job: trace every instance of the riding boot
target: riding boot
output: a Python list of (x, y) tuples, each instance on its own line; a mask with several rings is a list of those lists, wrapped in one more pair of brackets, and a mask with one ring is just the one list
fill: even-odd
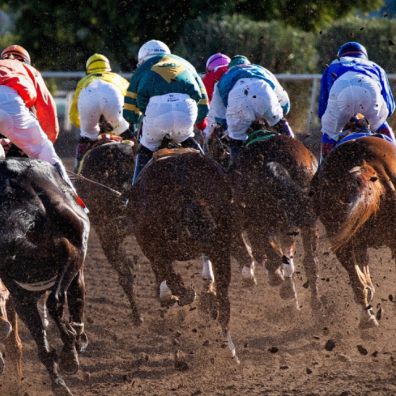
[(320, 158), (320, 163), (324, 160), (333, 149), (337, 143), (338, 142), (332, 139), (325, 133), (324, 132), (321, 139)]
[(288, 122), (285, 118), (281, 118), (278, 123), (274, 125), (274, 127), (280, 134), (292, 137), (293, 138), (295, 137), (294, 133), (291, 128)]
[(76, 150), (76, 154), (74, 170), (77, 173), (79, 169), (81, 161), (84, 156), (87, 152), (92, 146), (95, 141), (90, 139), (86, 137), (81, 137), (79, 140)]
[(392, 140), (393, 143), (396, 143), (396, 139), (393, 131), (389, 124), (385, 121), (377, 130), (376, 133), (382, 134), (388, 137)]
[(244, 144), (244, 141), (234, 139), (229, 137), (230, 157), (230, 167), (235, 167), (238, 162), (239, 158), (240, 152)]
[(198, 142), (192, 137), (190, 137), (188, 138), (182, 142), (181, 143), (182, 147), (187, 148), (192, 148), (197, 150), (204, 154), (204, 152), (202, 148)]
[(145, 166), (150, 160), (152, 158), (153, 152), (142, 145), (139, 146), (135, 159), (135, 164), (132, 182), (132, 186), (135, 186), (138, 179), (138, 177), (140, 173)]

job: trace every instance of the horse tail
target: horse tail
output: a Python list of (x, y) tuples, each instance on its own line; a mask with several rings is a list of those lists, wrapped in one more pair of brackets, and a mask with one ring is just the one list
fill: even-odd
[(210, 210), (208, 203), (202, 200), (189, 200), (184, 206), (183, 216), (184, 224), (188, 234), (195, 240), (204, 242), (208, 242), (212, 241), (215, 237), (215, 232), (217, 227), (216, 222), (213, 216), (211, 215)]
[(335, 235), (329, 237), (333, 251), (336, 251), (346, 244), (371, 217), (376, 213), (379, 208), (381, 200), (380, 199), (385, 190), (378, 174), (372, 166), (365, 162), (360, 166), (356, 166), (348, 171), (352, 179), (345, 181), (352, 186), (351, 193), (349, 197), (348, 207), (344, 215), (344, 220)]

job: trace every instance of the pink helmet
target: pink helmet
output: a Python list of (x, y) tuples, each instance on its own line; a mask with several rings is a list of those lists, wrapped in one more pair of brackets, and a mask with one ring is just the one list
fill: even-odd
[(213, 72), (214, 70), (220, 66), (226, 66), (229, 64), (231, 59), (226, 55), (221, 53), (216, 53), (209, 57), (206, 63), (206, 71), (209, 72)]

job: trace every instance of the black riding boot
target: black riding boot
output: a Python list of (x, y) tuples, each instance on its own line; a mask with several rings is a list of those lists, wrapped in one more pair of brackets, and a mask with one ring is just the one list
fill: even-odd
[(202, 148), (198, 142), (192, 137), (190, 137), (185, 140), (186, 141), (181, 142), (182, 147), (187, 148), (192, 148), (198, 150), (203, 154), (204, 154), (204, 152)]
[(139, 175), (141, 171), (150, 160), (152, 158), (153, 152), (145, 147), (141, 145), (140, 145), (137, 152), (135, 159), (135, 164), (132, 182), (132, 186), (135, 186)]
[(233, 139), (229, 137), (230, 157), (230, 168), (233, 167), (237, 164), (239, 158), (240, 152), (244, 144), (244, 141), (238, 140)]
[(281, 134), (286, 135), (291, 137), (294, 138), (295, 136), (288, 122), (285, 118), (283, 118), (273, 127)]
[(76, 150), (76, 155), (74, 167), (74, 172), (78, 173), (81, 161), (84, 156), (93, 145), (96, 141), (90, 139), (86, 137), (81, 137), (79, 140)]

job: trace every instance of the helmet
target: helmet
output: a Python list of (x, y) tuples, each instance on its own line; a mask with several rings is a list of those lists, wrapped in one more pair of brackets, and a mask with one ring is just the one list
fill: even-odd
[(101, 54), (96, 53), (89, 57), (86, 63), (86, 70), (87, 74), (99, 73), (107, 71), (111, 71), (110, 63), (108, 59), (108, 58)]
[(209, 72), (213, 72), (217, 68), (221, 66), (227, 66), (230, 62), (231, 59), (226, 55), (221, 53), (215, 53), (209, 57), (206, 63), (206, 71)]
[(249, 59), (245, 56), (241, 55), (236, 55), (232, 57), (230, 62), (229, 64), (229, 68), (231, 68), (238, 65), (250, 65), (251, 63)]
[(30, 65), (31, 61), (30, 56), (26, 49), (25, 50), (22, 46), (16, 45), (12, 45), (7, 47), (2, 51), (0, 55), (1, 59), (9, 59), (10, 57), (26, 63)]
[(356, 57), (368, 59), (368, 56), (366, 48), (364, 46), (357, 42), (347, 42), (340, 46), (337, 53), (337, 57), (341, 57), (346, 56)]
[(169, 48), (166, 44), (161, 41), (157, 40), (150, 40), (141, 46), (138, 53), (138, 62), (139, 66), (141, 64), (150, 58), (157, 55), (166, 54), (171, 54), (171, 52)]

